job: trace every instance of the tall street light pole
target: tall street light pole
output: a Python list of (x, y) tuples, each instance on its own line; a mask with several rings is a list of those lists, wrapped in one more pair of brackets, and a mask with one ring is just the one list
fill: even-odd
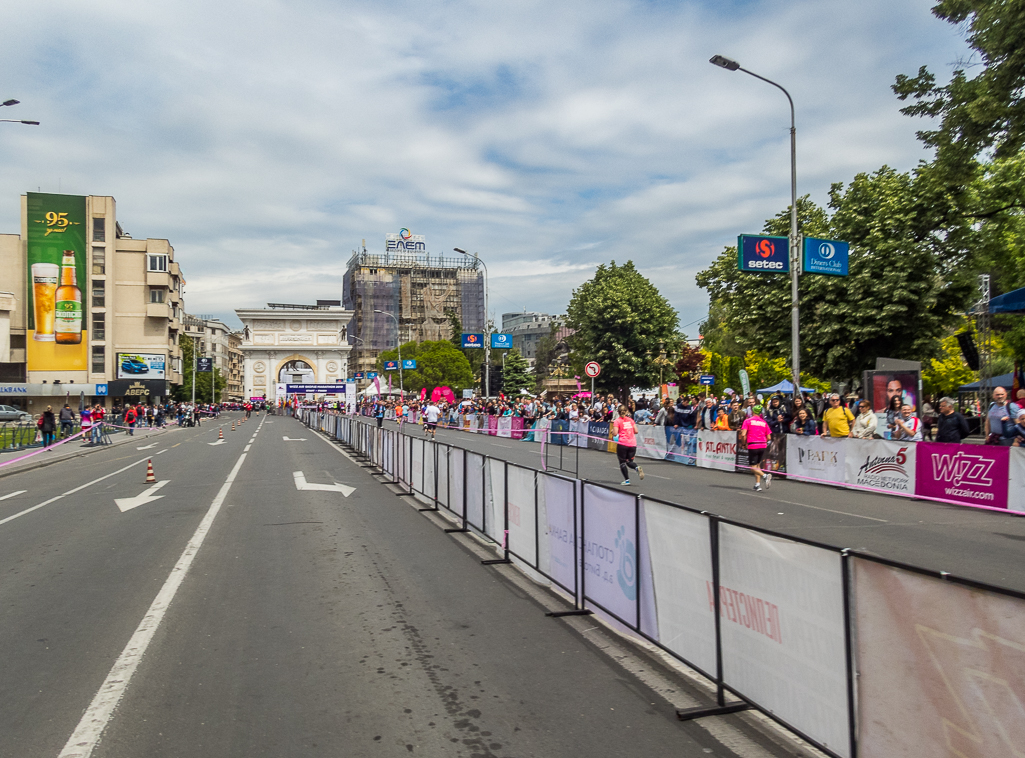
[(790, 140), (791, 144), (791, 212), (790, 255), (792, 308), (791, 316), (792, 326), (792, 363), (794, 390), (794, 397), (800, 392), (800, 348), (799, 325), (799, 302), (798, 279), (801, 264), (800, 255), (800, 241), (798, 235), (797, 205), (796, 150), (796, 137), (795, 112), (793, 100), (785, 88), (773, 81), (741, 67), (738, 62), (720, 55), (714, 55), (709, 62), (730, 71), (741, 71), (776, 87), (785, 94), (790, 104), (791, 116)]
[(394, 320), (396, 324), (396, 331), (398, 351), (398, 358), (400, 378), (400, 399), (404, 398), (403, 372), (403, 368), (401, 352), (401, 339), (400, 328), (398, 320), (392, 313), (377, 309), (373, 312), (388, 316)]
[(485, 397), (490, 397), (490, 337), (489, 316), (488, 299), (489, 295), (488, 274), (487, 266), (476, 252), (472, 255), (461, 249), (457, 248), (453, 248), (454, 251), (468, 257), (472, 258), (483, 266), (485, 274), (485, 310), (484, 329), (485, 343), (484, 347), (485, 353)]

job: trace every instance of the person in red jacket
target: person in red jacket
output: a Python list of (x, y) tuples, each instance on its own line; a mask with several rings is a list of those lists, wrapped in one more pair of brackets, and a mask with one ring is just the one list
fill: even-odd
[(134, 406), (129, 405), (125, 412), (124, 420), (128, 429), (129, 436), (134, 436), (134, 428), (138, 417), (137, 412)]

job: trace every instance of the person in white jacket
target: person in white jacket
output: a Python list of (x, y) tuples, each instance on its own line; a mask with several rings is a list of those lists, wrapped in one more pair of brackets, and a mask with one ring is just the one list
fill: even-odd
[(873, 439), (875, 435), (878, 424), (878, 420), (867, 400), (861, 400), (859, 404), (859, 413), (853, 424), (852, 435), (854, 438), (867, 439)]

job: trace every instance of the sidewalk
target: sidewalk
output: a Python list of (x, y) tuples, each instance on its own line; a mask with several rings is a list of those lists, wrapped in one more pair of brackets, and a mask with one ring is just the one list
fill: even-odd
[(128, 436), (126, 432), (120, 431), (111, 436), (112, 444), (94, 445), (83, 441), (83, 437), (77, 437), (56, 443), (48, 449), (37, 447), (0, 451), (0, 478), (26, 471), (33, 470), (92, 453), (147, 439), (180, 427), (174, 426), (166, 426), (161, 428), (136, 428), (134, 436)]

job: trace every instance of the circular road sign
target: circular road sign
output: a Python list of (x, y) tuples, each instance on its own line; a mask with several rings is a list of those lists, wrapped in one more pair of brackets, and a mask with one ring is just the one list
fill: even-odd
[(600, 374), (601, 370), (600, 365), (596, 362), (592, 361), (585, 364), (585, 372), (588, 377), (592, 378), (596, 378)]

